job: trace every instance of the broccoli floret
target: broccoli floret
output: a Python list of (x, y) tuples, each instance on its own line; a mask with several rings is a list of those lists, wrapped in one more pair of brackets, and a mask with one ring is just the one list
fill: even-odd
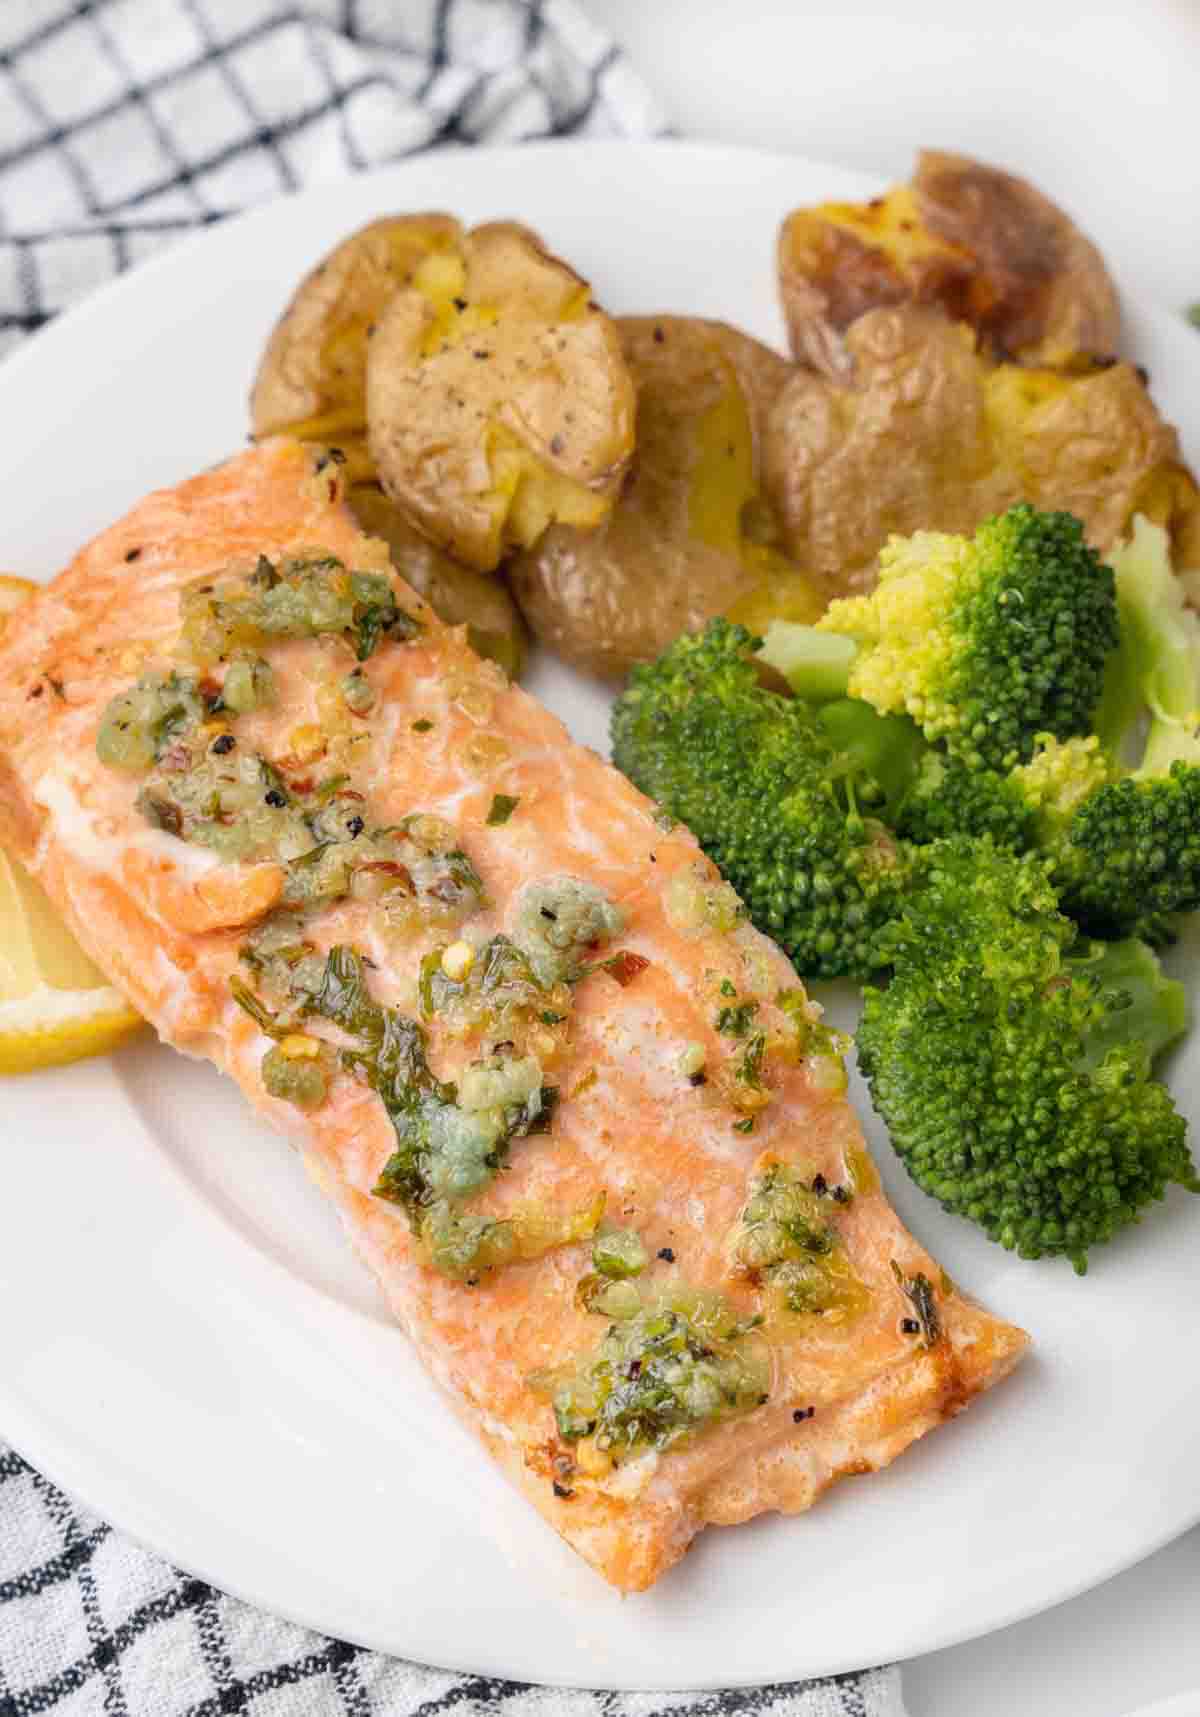
[(612, 716), (613, 760), (639, 787), (687, 825), (742, 897), (755, 923), (783, 946), (804, 975), (813, 977), (868, 976), (885, 962), (879, 940), (907, 891), (910, 851), (878, 820), (890, 790), (862, 760), (880, 738), (879, 720), (869, 711), (853, 712), (838, 741), (811, 706), (762, 688), (750, 653), (757, 642), (741, 627), (717, 619), (700, 634), (683, 636), (653, 665), (636, 669)]
[(1154, 1058), (1187, 1027), (1183, 987), (1163, 976), (1151, 951), (1137, 941), (1075, 944), (1076, 928), (1058, 912), (1044, 859), (1007, 853), (989, 841), (960, 838), (926, 848), (919, 861), (920, 878), (892, 932), (898, 970), (887, 989), (868, 987), (858, 1036), (859, 1062), (896, 1149), (913, 1179), (948, 1210), (976, 1221), (994, 1240), (1028, 1258), (1065, 1254), (1082, 1274), (1089, 1251), (1129, 1224), (1173, 1182), (1200, 1191), (1185, 1139), (1185, 1126), (1164, 1086), (1150, 1078)]
[[(1091, 757), (1091, 781), (1079, 757), (1057, 756), (1051, 748), (1023, 774), (1039, 790), (1048, 771), (1058, 779), (1044, 799), (1053, 812), (1040, 837), (1053, 858), (1064, 909), (1090, 934), (1108, 937), (1134, 934), (1157, 945), (1171, 940), (1174, 916), (1200, 907), (1200, 619), (1184, 605), (1183, 591), (1171, 570), (1166, 532), (1138, 517), (1130, 542), (1113, 553), (1123, 638), (1111, 668), (1108, 691), (1098, 721), (1109, 748)], [(1114, 760), (1129, 749), (1131, 734), (1148, 709), (1150, 724), (1137, 768), (1123, 768)]]
[(958, 834), (988, 835), (1000, 844), (1021, 852), (1033, 844), (1036, 824), (1035, 808), (1028, 794), (1009, 776), (992, 769), (973, 769), (942, 751), (931, 749), (923, 757), (919, 770), (896, 812), (896, 831), (908, 840), (922, 845)]
[(768, 632), (764, 657), (783, 673), (800, 696), (814, 700), (845, 693), (868, 702), (881, 714), (908, 713), (928, 738), (974, 769), (989, 767), (1003, 773), (1031, 756), (1041, 732), (1063, 739), (1089, 733), (1104, 690), (1106, 664), (1119, 639), (1113, 573), (1085, 542), (1080, 522), (1070, 514), (1043, 512), (1023, 503), (982, 524), (972, 538), (931, 531), (891, 539), (881, 552), (878, 585), (870, 595), (834, 602), (815, 628), (775, 625)]

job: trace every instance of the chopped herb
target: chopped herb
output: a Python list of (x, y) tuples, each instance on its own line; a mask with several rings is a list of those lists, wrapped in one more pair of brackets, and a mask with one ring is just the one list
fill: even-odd
[(737, 1064), (735, 1075), (738, 1080), (756, 1089), (761, 1087), (761, 1073), (766, 1047), (766, 1035), (760, 1032), (754, 1034), (747, 1043), (742, 1055)]
[(542, 1023), (548, 1026), (556, 1025), (563, 1022), (566, 1016), (560, 1013), (548, 1009), (540, 1012), (539, 1018)]
[(722, 1007), (718, 1012), (715, 1023), (717, 1031), (723, 1035), (739, 1038), (744, 1037), (748, 1034), (751, 1022), (758, 1011), (759, 1004), (755, 1001), (745, 1001), (732, 1006)]
[(733, 998), (736, 994), (736, 988), (730, 979), (727, 978), (722, 980), (720, 987), (720, 993), (724, 996)]
[(486, 820), (487, 826), (500, 826), (507, 823), (520, 802), (521, 798), (497, 793), (493, 798)]
[(747, 1135), (753, 1132), (755, 1127), (755, 1117), (750, 1116), (733, 1124), (733, 1130), (738, 1133)]
[(933, 1286), (925, 1275), (919, 1272), (910, 1277), (906, 1276), (894, 1258), (890, 1263), (894, 1277), (911, 1306), (915, 1317), (905, 1322), (916, 1322), (916, 1331), (905, 1333), (920, 1333), (922, 1347), (928, 1349), (936, 1345), (942, 1334), (940, 1318)]
[(289, 1028), (280, 1026), (275, 1015), (266, 1007), (240, 978), (233, 976), (229, 983), (234, 1000), (246, 1012), (265, 1035), (276, 1037), (286, 1035)]

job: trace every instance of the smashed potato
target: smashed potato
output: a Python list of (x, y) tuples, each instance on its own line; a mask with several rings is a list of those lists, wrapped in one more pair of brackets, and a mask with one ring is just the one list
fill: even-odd
[(637, 453), (627, 482), (609, 519), (595, 532), (555, 524), (532, 550), (516, 557), (509, 570), (515, 596), (535, 634), (569, 663), (604, 677), (622, 677), (635, 662), (653, 659), (681, 632), (696, 629), (715, 614), (726, 613), (761, 631), (773, 617), (813, 621), (823, 606), (812, 584), (778, 552), (779, 527), (759, 489), (759, 427), (792, 371), (785, 359), (724, 323), (669, 317), (617, 319), (622, 347), (637, 387)]
[(365, 379), (368, 343), (377, 320), (398, 290), (407, 285), (420, 262), (456, 243), (462, 231), (458, 221), (445, 213), (387, 216), (362, 228), (343, 241), (304, 278), (275, 327), (262, 356), (251, 394), (251, 427), (255, 438), (286, 432), (302, 440), (337, 444), (346, 457), (347, 476), (358, 482), (374, 476), (366, 441)]
[(796, 369), (770, 409), (764, 434), (763, 481), (788, 554), (820, 579), (828, 598), (872, 587), (878, 551), (890, 534), (932, 529), (969, 534), (982, 519), (1020, 500), (1077, 513), (1093, 546), (1104, 552), (1124, 533), (1139, 510), (1169, 530), (1178, 567), (1200, 566), (1200, 494), (1181, 460), (1176, 432), (1160, 418), (1136, 370), (1123, 362), (1080, 374), (994, 363), (979, 353), (971, 329), (931, 309), (907, 306), (869, 311), (851, 324), (844, 338), (851, 371), (845, 380)]
[(478, 654), (498, 662), (512, 680), (520, 677), (527, 647), (527, 633), (509, 591), (501, 580), (459, 565), (421, 536), (376, 484), (354, 484), (345, 496), (363, 531), (386, 542), (392, 562), (399, 575), (432, 606), (441, 619), (451, 625), (466, 625), (469, 643)]
[(1026, 180), (959, 155), (922, 150), (912, 182), (864, 204), (827, 204), (795, 211), (783, 222), (778, 241), (779, 285), (792, 348), (798, 359), (832, 375), (846, 375), (849, 361), (842, 335), (859, 316), (871, 309), (908, 303), (940, 306), (951, 318), (971, 325), (988, 355), (1047, 368), (1086, 368), (1117, 353), (1120, 330), (1118, 297), (1100, 254), (1065, 213)]
[(475, 228), (450, 249), (431, 254), (386, 310), (371, 341), (367, 365), (368, 443), (384, 489), (428, 537), (464, 564), (490, 571), (510, 547), (530, 546), (555, 521), (589, 529), (601, 524), (613, 505), (633, 448), (634, 392), (614, 325), (592, 300), (588, 285), (524, 227), (503, 221)]

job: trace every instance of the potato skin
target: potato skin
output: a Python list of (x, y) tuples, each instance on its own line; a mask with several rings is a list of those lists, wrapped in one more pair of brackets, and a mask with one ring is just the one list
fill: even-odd
[(1063, 211), (1026, 180), (963, 156), (928, 149), (920, 153), (912, 183), (866, 205), (831, 205), (794, 211), (782, 224), (778, 244), (779, 286), (792, 349), (799, 360), (834, 376), (848, 372), (842, 335), (855, 319), (869, 310), (908, 303), (941, 307), (951, 318), (970, 324), (988, 355), (1041, 367), (1085, 368), (1118, 352), (1121, 317), (1116, 291), (1099, 252)]
[(412, 287), (393, 298), (372, 339), (367, 368), (369, 446), (384, 489), (429, 538), (463, 564), (490, 571), (515, 544), (529, 544), (555, 518), (595, 526), (610, 512), (633, 450), (634, 391), (613, 323), (592, 299), (586, 282), (544, 247), (536, 234), (514, 222), (496, 222), (471, 230), (456, 248), (457, 270), (419, 271)]
[(528, 642), (526, 629), (506, 585), (501, 580), (458, 565), (421, 535), (376, 484), (355, 484), (345, 496), (363, 531), (386, 542), (395, 571), (428, 601), (440, 618), (451, 625), (467, 625), (468, 640), (477, 653), (498, 662), (512, 680), (519, 679), (524, 665)]
[(807, 580), (772, 551), (773, 522), (768, 518), (755, 543), (744, 534), (746, 508), (758, 504), (759, 427), (791, 374), (786, 359), (725, 324), (683, 317), (620, 317), (618, 324), (623, 350), (638, 387), (637, 454), (620, 499), (606, 523), (591, 533), (556, 524), (534, 548), (514, 558), (508, 573), (517, 601), (536, 636), (570, 664), (607, 679), (622, 678), (634, 663), (654, 659), (679, 633), (698, 628), (716, 613), (762, 611), (764, 589), (770, 585), (770, 612), (813, 620), (820, 607)]
[(1195, 485), (1180, 462), (1177, 435), (1158, 415), (1135, 369), (1119, 363), (1077, 375), (991, 363), (977, 353), (971, 330), (930, 309), (907, 305), (870, 311), (852, 324), (844, 337), (851, 373), (844, 382), (798, 368), (771, 408), (764, 435), (764, 488), (783, 529), (783, 547), (822, 581), (828, 598), (872, 587), (878, 551), (890, 534), (929, 528), (968, 533), (983, 519), (1019, 500), (1077, 513), (1093, 546), (1104, 552), (1128, 529), (1134, 512), (1144, 510), (1185, 546), (1200, 528)]
[[(459, 222), (449, 214), (431, 213), (382, 217), (355, 232), (331, 251), (300, 283), (269, 338), (253, 384), (250, 403), (252, 434), (257, 438), (280, 432), (299, 432), (304, 439), (362, 441), (365, 435), (365, 373), (368, 335), (389, 302), (429, 252), (455, 243), (461, 231)], [(318, 424), (306, 435), (296, 427), (331, 414), (347, 420), (336, 429)]]

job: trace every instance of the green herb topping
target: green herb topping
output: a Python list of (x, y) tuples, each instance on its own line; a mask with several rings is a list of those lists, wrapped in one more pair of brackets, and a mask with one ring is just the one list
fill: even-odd
[(769, 1287), (781, 1310), (797, 1315), (848, 1314), (864, 1303), (865, 1289), (850, 1272), (837, 1232), (830, 1221), (830, 1204), (847, 1202), (846, 1195), (836, 1200), (821, 1175), (808, 1182), (794, 1166), (774, 1162), (756, 1182), (741, 1217), (733, 1249), (741, 1273)]
[(497, 793), (493, 798), (486, 820), (487, 826), (500, 826), (506, 824), (520, 803), (520, 798)]
[(352, 571), (333, 555), (287, 559), (275, 564), (261, 555), (253, 572), (223, 576), (192, 585), (182, 593), (183, 644), (198, 665), (211, 665), (282, 640), (340, 633), (350, 643), (359, 661), (368, 659), (384, 636), (405, 640), (418, 634), (419, 622), (398, 605), (392, 583), (387, 574)]
[[(908, 1277), (893, 1258), (891, 1265), (896, 1281), (912, 1308), (913, 1316), (904, 1320), (907, 1333), (919, 1336), (921, 1346), (927, 1349), (935, 1346), (941, 1336), (941, 1323), (934, 1289), (926, 1276), (920, 1272)], [(906, 1327), (910, 1324), (914, 1326), (911, 1330)]]
[(710, 1425), (753, 1410), (768, 1400), (770, 1368), (766, 1347), (748, 1337), (755, 1323), (742, 1323), (719, 1294), (676, 1288), (642, 1301), (629, 1283), (614, 1284), (594, 1306), (613, 1320), (599, 1347), (572, 1368), (531, 1377), (531, 1386), (551, 1399), (560, 1436), (568, 1443), (594, 1437), (597, 1448), (617, 1459), (652, 1449), (663, 1450)]
[(723, 1035), (739, 1038), (747, 1036), (752, 1021), (758, 1010), (759, 1003), (751, 1000), (723, 1007), (718, 1010), (715, 1022), (717, 1031)]
[(513, 937), (528, 956), (535, 979), (545, 987), (577, 981), (588, 970), (586, 955), (605, 943), (624, 928), (624, 915), (595, 884), (564, 876), (537, 881), (524, 888)]

